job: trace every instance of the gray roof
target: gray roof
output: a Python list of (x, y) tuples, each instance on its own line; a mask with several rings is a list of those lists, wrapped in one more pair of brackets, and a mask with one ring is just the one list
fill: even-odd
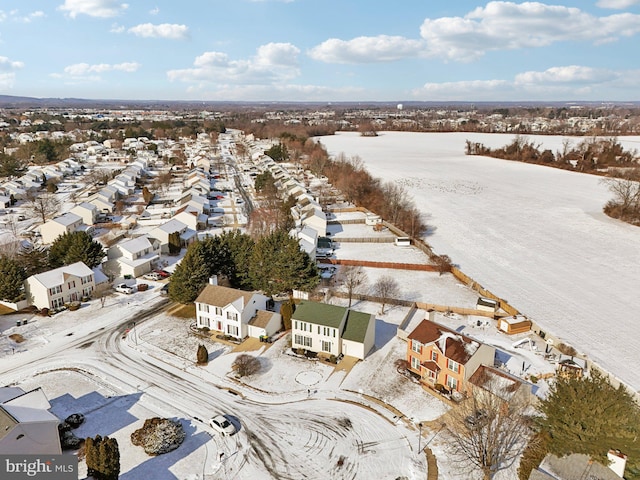
[(347, 311), (346, 307), (308, 301), (303, 301), (297, 306), (295, 311), (292, 316), (292, 319), (329, 327), (338, 328), (340, 327)]

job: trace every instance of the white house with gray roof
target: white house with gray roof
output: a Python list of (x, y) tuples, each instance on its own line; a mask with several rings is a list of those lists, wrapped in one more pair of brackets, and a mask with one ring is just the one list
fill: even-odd
[(60, 308), (71, 302), (79, 301), (84, 297), (91, 297), (95, 288), (94, 272), (82, 262), (77, 262), (73, 264), (64, 266), (28, 277), (25, 281), (24, 285), (27, 301), (39, 309), (45, 308), (52, 309)]
[(123, 277), (127, 275), (134, 277), (138, 277), (151, 271), (160, 257), (160, 242), (156, 239), (146, 235), (119, 242), (111, 247), (107, 250), (107, 259), (103, 266), (103, 270), (114, 277)]
[(58, 430), (59, 419), (49, 411), (51, 406), (43, 391), (39, 388), (26, 392), (19, 387), (0, 387), (0, 452), (5, 455), (44, 455), (61, 454), (62, 452)]
[(46, 222), (40, 226), (40, 231), (42, 238), (42, 242), (45, 244), (51, 244), (61, 235), (78, 231), (87, 231), (87, 233), (92, 233), (92, 227), (83, 223), (83, 218), (75, 213), (68, 212), (64, 214)]

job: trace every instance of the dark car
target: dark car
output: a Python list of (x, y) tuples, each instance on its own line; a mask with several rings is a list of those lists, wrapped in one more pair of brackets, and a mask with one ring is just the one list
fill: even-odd
[(161, 288), (160, 293), (160, 294), (164, 296), (168, 295), (169, 291), (169, 283), (167, 283)]

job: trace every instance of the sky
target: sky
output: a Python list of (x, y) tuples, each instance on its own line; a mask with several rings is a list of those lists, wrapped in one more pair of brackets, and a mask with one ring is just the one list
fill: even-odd
[(640, 58), (637, 47), (640, 35), (640, 0), (553, 0), (548, 3), (530, 2), (459, 0), (403, 0), (395, 2), (376, 0), (181, 0), (130, 0), (1, 0), (0, 5), (0, 94), (37, 97), (139, 100), (243, 101), (640, 101)]

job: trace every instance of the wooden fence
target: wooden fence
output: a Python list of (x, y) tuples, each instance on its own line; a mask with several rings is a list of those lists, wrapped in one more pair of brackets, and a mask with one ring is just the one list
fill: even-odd
[(336, 259), (329, 258), (331, 259), (318, 259), (318, 262), (324, 264), (352, 266), (358, 266), (376, 268), (385, 268), (401, 270), (422, 271), (438, 271), (436, 266), (425, 264), (411, 264), (391, 262), (380, 262), (360, 260)]

